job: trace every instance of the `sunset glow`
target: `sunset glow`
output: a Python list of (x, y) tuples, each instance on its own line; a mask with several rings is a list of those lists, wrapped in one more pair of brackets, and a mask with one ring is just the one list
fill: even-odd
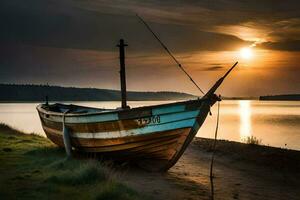
[(252, 48), (248, 47), (244, 47), (246, 48), (242, 48), (240, 51), (240, 54), (242, 58), (247, 59), (251, 59), (253, 56), (253, 52)]
[(240, 128), (240, 136), (241, 140), (244, 140), (251, 136), (251, 106), (250, 101), (248, 101), (242, 100), (244, 101), (239, 101), (240, 117), (240, 123), (241, 121)]
[[(299, 5), (298, 1), (287, 3), (267, 1), (261, 4), (248, 1), (242, 3), (236, 0), (222, 1), (217, 0), (211, 1), (165, 2), (163, 6), (158, 2), (147, 3), (143, 1), (121, 1), (116, 4), (106, 0), (100, 1), (76, 1), (54, 0), (54, 5), (48, 8), (39, 0), (33, 8), (22, 1), (12, 4), (10, 0), (3, 0), (0, 9), (3, 16), (1, 35), (0, 77), (1, 83), (40, 84), (101, 88), (120, 90), (119, 73), (117, 41), (122, 38), (130, 45), (125, 52), (127, 71), (127, 89), (135, 91), (175, 91), (201, 95), (199, 91), (179, 68), (142, 23), (133, 15), (127, 13), (138, 13), (146, 22), (151, 22), (150, 26), (194, 80), (204, 90), (208, 90), (217, 79), (235, 62), (239, 62), (237, 67), (219, 90), (225, 96), (257, 96), (267, 94), (274, 94), (299, 93), (299, 75), (300, 71), (299, 62), (300, 51), (299, 42), (300, 21), (297, 17), (299, 12)], [(219, 12), (222, 6), (226, 8), (231, 8), (230, 12)], [(274, 15), (276, 9), (282, 13)]]

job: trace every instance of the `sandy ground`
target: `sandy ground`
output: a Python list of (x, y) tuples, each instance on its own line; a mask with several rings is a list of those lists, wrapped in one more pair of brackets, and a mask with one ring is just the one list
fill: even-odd
[[(255, 151), (249, 160), (239, 156), (244, 154), (244, 148), (240, 147), (239, 143), (237, 148), (233, 148), (232, 151), (241, 150), (241, 152), (236, 152), (230, 155), (230, 151), (225, 152), (219, 151), (216, 153), (214, 169), (214, 192), (213, 199), (254, 199), (258, 200), (275, 199), (273, 200), (282, 199), (287, 200), (300, 199), (300, 167), (298, 170), (298, 159), (295, 167), (293, 160), (289, 159), (289, 165), (283, 165), (284, 159), (278, 158), (277, 153), (267, 151), (268, 156), (272, 158), (271, 162), (265, 159), (266, 154), (265, 150), (257, 150), (257, 147), (250, 148), (250, 152)], [(209, 169), (211, 157), (211, 152), (194, 141), (188, 148), (177, 164), (166, 173), (151, 173), (136, 169), (129, 168), (122, 172), (121, 179), (129, 185), (152, 199), (212, 199), (211, 190), (211, 184), (209, 176)], [(292, 154), (300, 157), (300, 152), (293, 151)], [(252, 162), (256, 160), (255, 156), (264, 162)], [(280, 157), (286, 155), (280, 151)], [(292, 165), (291, 169), (288, 168)]]

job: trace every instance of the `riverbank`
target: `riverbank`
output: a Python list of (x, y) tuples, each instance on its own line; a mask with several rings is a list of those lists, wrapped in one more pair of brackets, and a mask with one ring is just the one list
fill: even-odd
[[(52, 199), (62, 199), (66, 197), (73, 199), (192, 199), (211, 199), (211, 184), (209, 176), (209, 170), (213, 140), (209, 139), (195, 138), (177, 164), (165, 173), (150, 173), (128, 165), (117, 167), (95, 161), (82, 160), (65, 160), (64, 151), (54, 146), (45, 138), (33, 135), (24, 135), (1, 124), (0, 129), (0, 196), (6, 199), (41, 198), (46, 197)], [(225, 141), (218, 141), (214, 167), (214, 199), (256, 199), (260, 200), (271, 199), (298, 199), (300, 195), (300, 151), (291, 150)]]

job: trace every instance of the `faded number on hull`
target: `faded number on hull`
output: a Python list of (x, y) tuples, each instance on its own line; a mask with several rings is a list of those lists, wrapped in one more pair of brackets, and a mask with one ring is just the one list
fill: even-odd
[(160, 116), (156, 115), (157, 116), (146, 117), (148, 118), (142, 118), (138, 119), (139, 126), (140, 125), (145, 125), (152, 124), (156, 124), (160, 123)]

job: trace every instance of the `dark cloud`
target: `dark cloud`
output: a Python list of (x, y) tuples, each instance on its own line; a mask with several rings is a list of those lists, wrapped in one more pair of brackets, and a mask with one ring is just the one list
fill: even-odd
[[(264, 37), (270, 38), (272, 35), (282, 31), (286, 33), (281, 39), (286, 40), (290, 38), (290, 33), (295, 31), (294, 26), (299, 32), (300, 2), (297, 0), (287, 0), (283, 1), (273, 0), (263, 0), (259, 1), (247, 0), (242, 1), (238, 0), (211, 0), (167, 1), (149, 1), (127, 0), (116, 1), (100, 0), (96, 0), (94, 1), (77, 1), (77, 6), (82, 8), (99, 12), (130, 13), (141, 13), (151, 21), (169, 24), (187, 24), (195, 26), (203, 30), (214, 30), (218, 27), (237, 26), (252, 28), (257, 31), (261, 31), (265, 32)], [(223, 32), (219, 28), (218, 31)], [(235, 35), (240, 35), (238, 34), (231, 33)]]
[[(193, 76), (193, 78), (207, 88), (217, 79), (216, 75), (221, 74), (228, 68), (227, 64), (233, 62), (236, 51), (240, 47), (249, 45), (258, 39), (262, 40), (256, 45), (263, 49), (282, 50), (286, 51), (281, 55), (268, 57), (269, 50), (262, 54), (255, 55), (252, 63), (253, 71), (249, 66), (238, 76), (228, 80), (235, 89), (229, 92), (238, 91), (242, 88), (252, 87), (252, 91), (259, 92), (258, 88), (263, 87), (264, 91), (272, 91), (279, 87), (284, 91), (299, 91), (299, 77), (294, 71), (300, 70), (298, 66), (300, 33), (300, 2), (295, 0), (263, 0), (259, 1), (247, 0), (195, 0), (181, 1), (167, 0), (163, 1), (155, 0), (151, 1), (145, 0), (94, 0), (90, 1), (82, 0), (0, 0), (0, 78), (1, 82), (44, 83), (111, 88), (118, 88), (118, 55), (116, 44), (120, 38), (124, 38), (129, 45), (126, 50), (129, 88), (140, 90), (184, 90), (191, 86), (184, 75), (176, 67), (155, 39), (136, 17), (135, 13), (140, 14), (179, 59)], [(284, 75), (277, 73), (282, 67), (289, 66)], [(236, 79), (241, 84), (236, 84)], [(173, 84), (179, 82), (183, 84)]]
[(258, 45), (258, 47), (264, 48), (267, 49), (277, 50), (290, 51), (300, 51), (300, 40), (288, 40), (288, 41), (270, 42), (266, 42)]
[[(233, 0), (175, 1), (135, 1), (129, 0), (109, 1), (105, 0), (85, 1), (50, 0), (44, 1), (30, 0), (26, 1), (16, 0), (2, 0), (0, 10), (0, 24), (1, 28), (0, 37), (1, 42), (11, 42), (35, 45), (68, 48), (103, 50), (113, 50), (118, 39), (122, 37), (126, 38), (134, 51), (140, 52), (145, 51), (158, 51), (159, 47), (155, 42), (149, 42), (153, 39), (134, 15), (135, 13), (139, 13), (152, 23), (153, 28), (171, 48), (179, 52), (201, 50), (231, 50), (249, 44), (236, 36), (241, 37), (245, 40), (250, 38), (244, 38), (240, 31), (232, 28), (232, 26), (250, 29), (254, 34), (261, 33), (257, 35), (267, 42), (273, 42), (293, 40), (299, 40), (300, 28), (300, 3), (294, 0), (280, 1), (263, 0), (258, 3), (250, 0), (243, 1)], [(276, 48), (282, 46), (277, 44)], [(282, 48), (285, 50), (290, 48)]]
[[(0, 14), (2, 30), (0, 34), (0, 39), (2, 43), (7, 42), (64, 48), (88, 49), (109, 51), (113, 51), (119, 38), (125, 38), (130, 45), (130, 49), (137, 52), (152, 51), (159, 51), (161, 50), (157, 42), (134, 15), (130, 15), (110, 14), (81, 9), (74, 7), (66, 7), (64, 4), (56, 2), (55, 6), (46, 6), (45, 2), (42, 3), (37, 1), (32, 0), (27, 2), (20, 1), (16, 4), (6, 3), (3, 0)], [(178, 52), (202, 50), (227, 50), (247, 44), (248, 43), (234, 36), (225, 34), (202, 31), (194, 27), (175, 24), (164, 24), (153, 22), (151, 26), (171, 48)], [(29, 6), (30, 2), (35, 6)], [(60, 8), (58, 11), (56, 7)]]
[(196, 70), (198, 71), (219, 71), (224, 69), (224, 67), (220, 64), (211, 64), (211, 66), (209, 67), (203, 67)]

